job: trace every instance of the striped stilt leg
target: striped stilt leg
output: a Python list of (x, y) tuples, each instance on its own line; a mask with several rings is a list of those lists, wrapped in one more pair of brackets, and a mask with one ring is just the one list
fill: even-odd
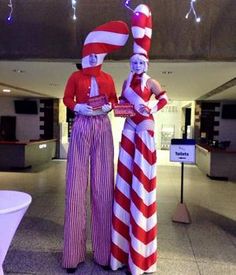
[(66, 203), (64, 235), (63, 267), (70, 268), (76, 267), (79, 263), (85, 261), (86, 249), (86, 193), (88, 178), (88, 170), (89, 158), (91, 155), (91, 189), (92, 219), (92, 242), (94, 254), (94, 258), (97, 263), (101, 265), (107, 265), (109, 261), (110, 255), (111, 239), (110, 241), (111, 230), (112, 208), (114, 183), (113, 150), (113, 142), (109, 118), (107, 116), (89, 117), (80, 116), (73, 126), (72, 136), (68, 156), (67, 176), (66, 197)]
[(153, 131), (142, 131), (135, 134), (135, 154), (133, 172), (133, 176), (131, 194), (131, 204), (130, 209), (131, 215), (130, 237), (131, 239), (130, 248), (129, 267), (132, 274), (142, 274), (145, 272), (153, 272), (156, 270), (157, 252), (157, 217), (156, 213), (157, 209), (156, 196), (156, 154), (154, 136)]
[[(64, 245), (62, 266), (66, 268), (72, 268), (77, 267), (77, 265), (85, 260), (86, 252), (86, 195), (88, 176), (89, 155), (91, 138), (89, 120), (85, 117), (81, 116), (74, 122), (71, 139), (69, 147), (67, 164), (66, 187), (65, 219), (64, 226)], [(88, 146), (84, 146), (84, 144), (88, 144)]]
[(91, 203), (92, 207), (91, 218), (92, 247), (93, 247), (94, 260), (101, 265), (108, 265), (110, 260), (111, 238), (112, 214), (113, 195), (114, 187), (114, 152), (113, 141), (110, 122), (108, 116), (100, 116), (93, 119), (93, 127), (94, 131), (93, 138), (93, 145), (91, 149)]
[[(122, 164), (122, 169), (127, 171), (127, 166), (130, 173), (130, 177), (125, 180), (121, 176), (122, 170), (118, 168), (118, 175), (115, 193), (115, 199), (113, 219), (112, 250), (112, 259), (111, 264), (113, 269), (116, 269), (127, 263), (127, 258), (130, 270), (133, 275), (143, 274), (145, 272), (153, 272), (156, 270), (157, 250), (156, 236), (157, 232), (156, 199), (156, 155), (154, 138), (152, 131), (142, 131), (135, 134), (129, 142), (129, 147), (127, 141), (125, 146), (121, 142), (121, 152), (119, 160)], [(132, 155), (128, 154), (126, 150), (132, 151)], [(131, 176), (131, 182), (127, 183)]]
[(123, 266), (128, 264), (129, 248), (130, 239), (129, 235), (130, 215), (130, 187), (132, 183), (133, 160), (134, 154), (134, 140), (135, 132), (130, 130), (123, 130), (119, 154), (117, 175), (116, 182), (114, 197), (113, 213), (112, 228), (112, 236), (111, 259), (111, 268), (115, 270)]

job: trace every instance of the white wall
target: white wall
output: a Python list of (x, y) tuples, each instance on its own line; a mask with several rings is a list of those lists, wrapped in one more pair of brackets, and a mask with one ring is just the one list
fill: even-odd
[(181, 101), (170, 101), (164, 108), (155, 115), (154, 114), (155, 124), (155, 129), (156, 141), (157, 149), (161, 149), (162, 130), (163, 131), (165, 131), (165, 129), (174, 129), (173, 139), (174, 138), (182, 138), (181, 125), (182, 127), (181, 112)]
[(16, 116), (16, 139), (20, 141), (28, 141), (31, 139), (39, 139), (40, 137), (40, 132), (39, 130), (40, 126), (39, 113), (38, 115), (30, 114), (16, 114), (14, 108), (14, 100), (18, 99), (20, 98), (6, 97), (1, 97), (0, 100), (0, 116)]

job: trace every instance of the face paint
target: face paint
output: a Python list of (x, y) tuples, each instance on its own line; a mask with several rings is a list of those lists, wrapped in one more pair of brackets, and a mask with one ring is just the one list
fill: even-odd
[(143, 73), (145, 69), (145, 61), (138, 59), (134, 59), (136, 60), (132, 60), (131, 63), (131, 68), (134, 73), (139, 74)]
[(96, 66), (97, 64), (97, 55), (95, 54), (90, 54), (89, 57), (89, 64), (92, 66)]

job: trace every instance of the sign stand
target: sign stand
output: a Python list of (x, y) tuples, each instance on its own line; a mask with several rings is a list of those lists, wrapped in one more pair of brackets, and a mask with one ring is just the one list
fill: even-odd
[(191, 220), (189, 212), (186, 205), (183, 201), (184, 173), (184, 163), (194, 163), (195, 161), (195, 140), (189, 139), (172, 139), (171, 142), (170, 161), (182, 162), (181, 163), (181, 197), (180, 202), (177, 206), (176, 210), (172, 218), (172, 221), (175, 222), (183, 223), (187, 224), (191, 223)]

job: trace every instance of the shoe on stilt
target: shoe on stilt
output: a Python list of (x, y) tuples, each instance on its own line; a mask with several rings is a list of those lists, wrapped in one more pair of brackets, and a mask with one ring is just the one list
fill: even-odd
[(108, 265), (99, 265), (101, 266), (103, 270), (107, 271), (111, 271), (111, 267)]
[(75, 273), (75, 272), (77, 268), (68, 268), (66, 269), (67, 273)]

